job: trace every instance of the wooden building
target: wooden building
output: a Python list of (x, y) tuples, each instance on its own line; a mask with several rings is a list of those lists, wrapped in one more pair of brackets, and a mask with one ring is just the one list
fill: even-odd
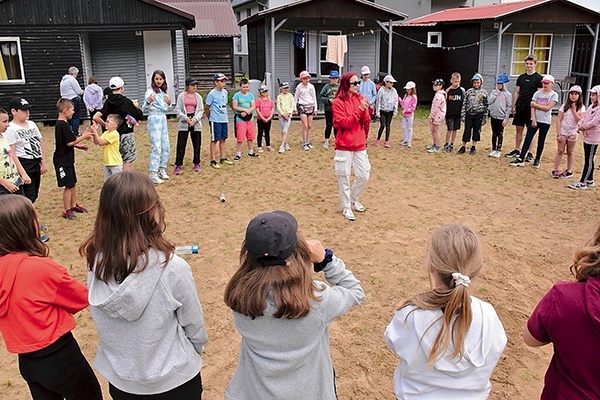
[[(24, 96), (34, 107), (31, 111), (31, 120), (42, 121), (55, 120), (57, 114), (55, 104), (60, 95), (59, 83), (71, 65), (80, 69), (78, 80), (83, 89), (90, 75), (96, 76), (101, 86), (106, 87), (111, 76), (121, 76), (126, 84), (125, 95), (133, 99), (142, 99), (153, 69), (163, 69), (167, 74), (171, 96), (176, 93), (179, 76), (184, 78), (186, 69), (185, 58), (176, 57), (177, 51), (184, 51), (186, 38), (184, 33), (195, 26), (193, 15), (155, 0), (97, 0), (92, 2), (76, 0), (2, 0), (0, 4), (0, 46), (5, 76), (0, 65), (0, 107), (6, 107), (9, 99), (15, 96)], [(82, 104), (82, 119), (86, 113)]]

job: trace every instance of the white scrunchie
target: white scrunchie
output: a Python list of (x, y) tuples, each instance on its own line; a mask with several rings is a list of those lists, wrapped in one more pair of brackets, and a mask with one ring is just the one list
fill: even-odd
[(469, 287), (469, 285), (471, 281), (470, 277), (461, 274), (461, 273), (456, 272), (451, 274), (455, 282), (455, 286), (463, 285), (465, 287)]

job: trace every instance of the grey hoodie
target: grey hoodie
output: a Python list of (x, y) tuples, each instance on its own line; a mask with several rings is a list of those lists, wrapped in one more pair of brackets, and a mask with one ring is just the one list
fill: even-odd
[(151, 249), (148, 254), (149, 260), (147, 268), (138, 273), (132, 273), (120, 284), (113, 282), (106, 283), (96, 278), (92, 272), (88, 273), (89, 301), (93, 319), (97, 327), (99, 340), (98, 350), (92, 366), (112, 384), (122, 391), (134, 394), (158, 394), (175, 388), (195, 377), (200, 371), (203, 362), (199, 354), (208, 340), (201, 309), (190, 266), (175, 254), (163, 268), (164, 254)]

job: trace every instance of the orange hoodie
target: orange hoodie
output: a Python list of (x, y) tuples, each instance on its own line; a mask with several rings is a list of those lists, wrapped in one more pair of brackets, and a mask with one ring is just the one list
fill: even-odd
[(62, 336), (75, 328), (74, 314), (88, 306), (87, 289), (85, 285), (70, 276), (64, 267), (47, 257), (40, 257), (19, 253), (13, 253), (0, 257), (0, 328), (7, 350), (12, 353), (22, 354), (40, 350), (52, 344)]
[(366, 136), (364, 127), (368, 125), (370, 121), (370, 116), (368, 111), (362, 111), (359, 107), (362, 96), (358, 95), (354, 95), (344, 101), (338, 98), (335, 99), (332, 105), (333, 124), (337, 131), (337, 135), (335, 141), (335, 149), (346, 151), (361, 151), (366, 149)]

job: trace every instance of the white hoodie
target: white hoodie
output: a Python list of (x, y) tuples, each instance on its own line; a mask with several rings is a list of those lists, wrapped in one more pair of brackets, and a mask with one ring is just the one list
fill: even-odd
[(98, 331), (98, 350), (93, 365), (112, 385), (127, 393), (144, 395), (162, 393), (175, 388), (189, 381), (200, 372), (202, 360), (199, 354), (208, 340), (202, 312), (190, 266), (175, 254), (163, 268), (164, 254), (151, 249), (148, 253), (149, 264), (142, 272), (130, 274), (120, 285), (115, 282), (106, 283), (96, 278), (92, 272), (88, 273), (89, 301), (93, 319)]
[(397, 399), (462, 399), (487, 399), (491, 389), (490, 376), (502, 353), (507, 341), (504, 329), (492, 305), (471, 296), (472, 322), (465, 340), (463, 358), (458, 360), (449, 358), (454, 349), (451, 343), (445, 356), (434, 364), (432, 368), (427, 367), (429, 354), (443, 321), (439, 320), (428, 330), (429, 325), (443, 314), (440, 310), (424, 310), (411, 306), (407, 306), (396, 312), (384, 335), (388, 347), (400, 357), (400, 363), (394, 372), (394, 389)]

